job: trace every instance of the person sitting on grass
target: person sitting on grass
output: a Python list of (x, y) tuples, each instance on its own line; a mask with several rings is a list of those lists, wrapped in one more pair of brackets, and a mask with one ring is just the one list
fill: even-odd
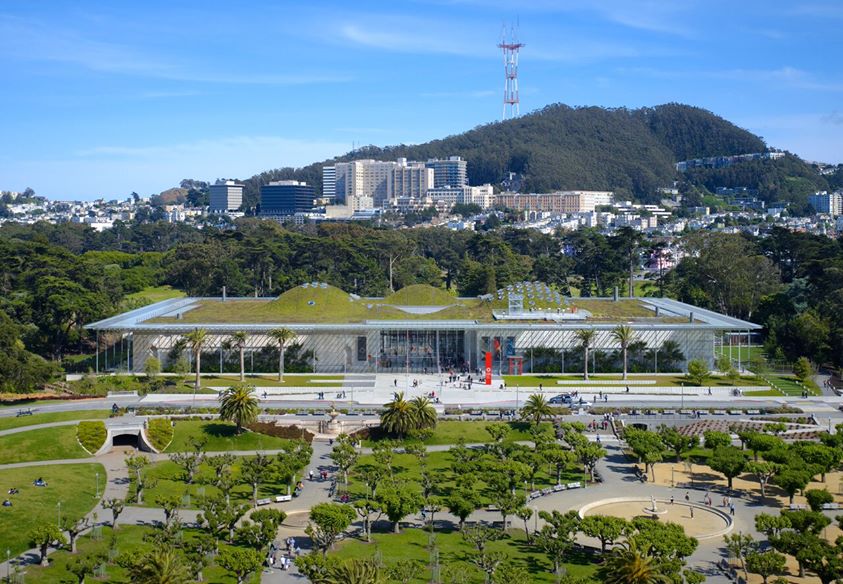
[(8, 499), (5, 499), (2, 504), (2, 506), (6, 507), (10, 507), (12, 506), (12, 502)]
[(34, 486), (39, 487), (46, 487), (47, 483), (44, 481), (42, 477), (40, 477), (34, 481)]

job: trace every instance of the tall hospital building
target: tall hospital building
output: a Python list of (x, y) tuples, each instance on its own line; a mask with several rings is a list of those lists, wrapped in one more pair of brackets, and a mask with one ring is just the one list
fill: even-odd
[(356, 211), (397, 205), (398, 200), (424, 198), (430, 189), (452, 186), (461, 188), (467, 184), (466, 173), (466, 162), (459, 157), (451, 157), (445, 160), (432, 159), (424, 163), (409, 161), (402, 157), (394, 161), (380, 161), (368, 159), (337, 163), (323, 167), (323, 197), (332, 198), (336, 203), (345, 205)]

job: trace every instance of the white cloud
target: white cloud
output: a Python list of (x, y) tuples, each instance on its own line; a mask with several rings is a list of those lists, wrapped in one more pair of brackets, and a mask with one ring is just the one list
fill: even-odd
[(250, 72), (226, 72), (214, 63), (189, 63), (153, 55), (122, 44), (91, 39), (75, 31), (0, 14), (0, 55), (24, 61), (36, 61), (68, 64), (97, 72), (147, 77), (176, 81), (239, 85), (296, 85), (346, 82), (351, 80), (350, 75), (331, 72), (288, 72), (273, 74)]

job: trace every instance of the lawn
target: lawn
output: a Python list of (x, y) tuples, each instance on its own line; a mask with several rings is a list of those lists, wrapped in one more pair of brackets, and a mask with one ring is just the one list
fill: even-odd
[[(145, 472), (146, 476), (155, 480), (154, 487), (144, 490), (142, 506), (157, 507), (156, 501), (160, 497), (173, 495), (181, 497), (185, 508), (197, 508), (196, 501), (197, 497), (206, 496), (213, 496), (219, 494), (218, 489), (210, 484), (214, 478), (212, 469), (206, 465), (201, 465), (194, 484), (189, 485), (182, 480), (182, 470), (174, 463), (170, 461), (162, 461), (150, 465)], [(269, 482), (260, 486), (259, 497), (271, 497), (288, 494), (288, 483)], [(250, 485), (242, 484), (237, 486), (232, 490), (231, 497), (234, 502), (251, 504), (252, 491)], [(239, 457), (238, 462), (232, 465), (232, 473), (236, 478), (239, 474), (239, 461), (246, 457)], [(134, 483), (131, 490), (134, 494)], [(301, 477), (301, 470), (297, 474)], [(190, 497), (185, 499), (185, 494)]]
[[(494, 321), (492, 310), (505, 308), (505, 300), (497, 300), (493, 303), (474, 298), (454, 298), (444, 291), (427, 287), (415, 286), (409, 291), (399, 291), (386, 299), (370, 298), (355, 298), (346, 292), (332, 286), (320, 288), (298, 286), (285, 292), (275, 299), (199, 300), (194, 308), (181, 313), (178, 318), (173, 314), (150, 319), (149, 323), (166, 323), (178, 321), (182, 323), (227, 323), (238, 322), (261, 323), (337, 323), (362, 322), (368, 320), (440, 320), (444, 319)], [(653, 319), (656, 314), (639, 299), (601, 300), (590, 298), (569, 299), (569, 304), (588, 311), (593, 315), (589, 320), (599, 321), (642, 318)], [(409, 313), (396, 308), (407, 303), (448, 307), (441, 310), (426, 314)], [(660, 322), (686, 322), (682, 317), (661, 317)]]
[(106, 419), (109, 415), (111, 410), (91, 410), (87, 411), (51, 412), (40, 414), (35, 414), (28, 416), (0, 418), (0, 431), (22, 427), (57, 422), (83, 420)]
[(803, 386), (798, 381), (795, 376), (789, 375), (781, 375), (772, 374), (764, 376), (770, 380), (774, 387), (778, 389), (787, 396), (801, 396), (802, 392), (806, 389), (813, 395), (821, 395), (820, 390), (813, 383), (807, 382)]
[(740, 357), (742, 364), (747, 364), (754, 357), (766, 358), (763, 346), (749, 346), (743, 345), (739, 347), (734, 343), (731, 347), (727, 344), (717, 348), (719, 348), (719, 353), (730, 357), (733, 361), (737, 362)]
[(167, 299), (185, 297), (185, 293), (180, 290), (175, 289), (168, 285), (160, 286), (147, 287), (139, 291), (126, 296), (124, 300), (132, 302), (143, 300), (147, 300), (151, 303), (159, 302)]
[(0, 437), (0, 464), (35, 461), (86, 458), (90, 456), (78, 443), (76, 435), (76, 425), (55, 427), (32, 430)]
[[(537, 388), (540, 383), (544, 389), (558, 389), (560, 393), (580, 389), (587, 388), (595, 382), (604, 381), (622, 381), (622, 374), (595, 374), (588, 376), (591, 383), (580, 386), (571, 384), (557, 384), (556, 381), (582, 381), (582, 375), (574, 374), (554, 374), (540, 375), (504, 375), (503, 377), (508, 387), (522, 387)], [(697, 389), (682, 374), (672, 375), (636, 375), (629, 375), (629, 381), (653, 381), (652, 386), (686, 387), (692, 389)], [(751, 376), (743, 376), (739, 379), (733, 381), (721, 376), (710, 376), (702, 387), (735, 386), (767, 386), (767, 382), (759, 377)], [(640, 392), (646, 392), (647, 385), (635, 385), (636, 390)], [(622, 387), (621, 384), (613, 383), (612, 386)]]
[[(332, 555), (339, 558), (370, 558), (377, 553), (388, 566), (403, 560), (414, 560), (423, 566), (429, 565), (430, 555), (430, 532), (420, 529), (405, 529), (401, 534), (374, 533), (371, 545), (357, 540), (348, 540), (340, 544)], [(503, 552), (517, 565), (527, 570), (532, 576), (532, 582), (554, 582), (553, 567), (546, 555), (526, 543), (523, 530), (511, 529), (509, 538), (488, 543), (487, 550), (491, 552)], [(464, 568), (465, 573), (471, 575), (469, 580), (458, 581), (474, 584), (483, 583), (483, 578), (479, 570), (468, 561), (476, 553), (471, 545), (467, 544), (458, 531), (436, 531), (435, 540), (443, 573), (458, 566)], [(579, 578), (591, 576), (596, 569), (596, 565), (591, 563), (588, 557), (573, 552), (567, 555), (568, 563), (563, 564), (567, 575)], [(430, 582), (430, 571), (426, 568), (419, 571), (418, 577), (410, 582), (416, 584)]]
[[(284, 381), (278, 381), (277, 376), (246, 376), (245, 383), (257, 387), (299, 387), (303, 386), (332, 388), (341, 387), (344, 377), (339, 375), (284, 374)], [(204, 375), (200, 378), (202, 387), (227, 387), (239, 382), (239, 374)], [(192, 379), (184, 382), (193, 391)], [(161, 392), (167, 392), (170, 388), (164, 388)]]
[(208, 439), (204, 449), (209, 452), (243, 450), (262, 450), (279, 449), (288, 444), (288, 440), (253, 432), (246, 430), (237, 436), (235, 424), (219, 421), (182, 420), (175, 419), (174, 436), (166, 452), (179, 452), (193, 449), (191, 441), (201, 438)]
[[(114, 532), (110, 527), (103, 527), (100, 534), (95, 539), (90, 533), (78, 539), (78, 555), (86, 555), (100, 552), (109, 553), (112, 532), (117, 535), (115, 551), (117, 555), (125, 554), (134, 556), (152, 550), (155, 545), (154, 539), (145, 541), (143, 535), (153, 535), (155, 531), (153, 527), (129, 525), (119, 526)], [(50, 566), (45, 568), (37, 566), (31, 567), (26, 572), (27, 580), (41, 584), (63, 584), (76, 581), (75, 577), (66, 569), (68, 564), (75, 555), (63, 550), (50, 555)], [(222, 584), (234, 584), (236, 579), (228, 575), (219, 567), (212, 565), (204, 570), (205, 581)], [(131, 583), (127, 571), (114, 563), (109, 563), (105, 570), (107, 581), (111, 583)], [(183, 537), (189, 540), (197, 536), (201, 531), (185, 527), (182, 531)], [(260, 580), (260, 574), (255, 574), (248, 580), (248, 584), (257, 584)], [(101, 581), (90, 578), (89, 581)]]
[[(481, 443), (489, 443), (492, 439), (490, 434), (486, 431), (486, 427), (492, 425), (496, 426), (505, 424), (512, 429), (506, 441), (515, 441), (530, 440), (529, 428), (530, 424), (526, 422), (489, 422), (473, 421), (439, 420), (432, 436), (423, 442), (427, 445), (433, 445), (456, 444), (461, 438), (466, 444)], [(363, 446), (371, 446), (377, 441), (373, 440), (365, 440)]]
[[(35, 525), (44, 522), (56, 522), (58, 518), (58, 504), (60, 500), (62, 516), (80, 518), (89, 512), (96, 504), (96, 480), (95, 473), (99, 473), (99, 486), (101, 492), (105, 483), (105, 470), (101, 464), (74, 464), (70, 465), (54, 465), (0, 470), (0, 484), (4, 497), (9, 488), (16, 487), (20, 492), (9, 497), (13, 503), (13, 507), (0, 507), (0, 550), (10, 549), (14, 556), (29, 548), (28, 532)], [(35, 487), (32, 482), (39, 477), (43, 478), (48, 487)]]

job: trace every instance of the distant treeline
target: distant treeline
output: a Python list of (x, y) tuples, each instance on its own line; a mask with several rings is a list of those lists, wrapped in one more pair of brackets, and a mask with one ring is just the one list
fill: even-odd
[[(78, 224), (20, 226), (8, 224), (0, 228), (0, 382), (3, 388), (28, 387), (52, 372), (40, 356), (58, 362), (69, 355), (92, 353), (92, 340), (82, 325), (129, 308), (125, 296), (149, 287), (167, 284), (193, 295), (219, 295), (224, 285), (230, 295), (274, 296), (305, 281), (322, 281), (361, 295), (380, 295), (417, 282), (452, 289), (462, 296), (476, 296), (521, 280), (543, 280), (565, 294), (610, 296), (616, 286), (625, 295), (630, 266), (637, 269), (652, 248), (665, 248), (660, 240), (646, 240), (628, 229), (611, 238), (591, 230), (553, 234), (510, 228), (473, 232), (455, 232), (443, 228), (393, 230), (358, 224), (328, 224), (286, 228), (273, 222), (239, 219), (236, 230), (202, 229), (164, 223), (122, 224), (100, 233)], [(663, 274), (647, 293), (667, 295), (766, 325), (770, 351), (790, 360), (805, 355), (818, 362), (831, 361), (840, 364), (843, 353), (843, 248), (839, 241), (775, 229), (771, 237), (756, 241), (739, 235), (689, 234), (681, 243), (688, 254), (675, 270)]]

